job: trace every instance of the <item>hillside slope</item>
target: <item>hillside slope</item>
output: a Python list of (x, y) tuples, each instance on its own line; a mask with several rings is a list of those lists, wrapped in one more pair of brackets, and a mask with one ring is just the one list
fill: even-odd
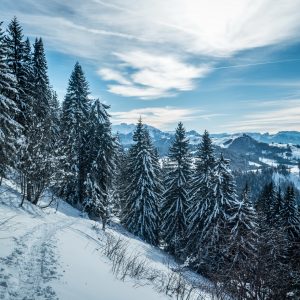
[(112, 224), (105, 233), (100, 228), (98, 224), (82, 216), (79, 211), (60, 200), (57, 211), (55, 206), (42, 209), (25, 202), (24, 208), (19, 208), (20, 196), (12, 182), (5, 180), (0, 189), (0, 299), (48, 299), (79, 300), (84, 299), (127, 300), (137, 300), (172, 299), (177, 297), (176, 290), (180, 289), (184, 300), (190, 294), (190, 299), (212, 299), (207, 289), (211, 289), (209, 281), (189, 271), (177, 272), (181, 269), (171, 258), (159, 249), (151, 246), (133, 237), (118, 224)]

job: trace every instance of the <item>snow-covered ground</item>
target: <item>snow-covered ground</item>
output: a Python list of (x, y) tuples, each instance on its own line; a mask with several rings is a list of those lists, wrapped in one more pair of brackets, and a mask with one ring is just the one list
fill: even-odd
[(270, 166), (277, 167), (278, 165), (278, 164), (275, 160), (267, 158), (261, 157), (259, 157), (259, 161), (261, 161), (261, 162), (266, 164)]
[(274, 182), (278, 185), (281, 183), (285, 182), (289, 183), (293, 183), (296, 188), (300, 191), (300, 181), (299, 172), (292, 172), (286, 176), (283, 175), (278, 173), (279, 172), (275, 172), (272, 177)]
[[(166, 295), (166, 283), (168, 279), (174, 286), (184, 279), (184, 288), (188, 291), (192, 290), (190, 299), (212, 299), (211, 294), (203, 291), (212, 287), (208, 281), (190, 271), (183, 271), (179, 274), (180, 267), (176, 264), (172, 258), (159, 249), (151, 246), (134, 237), (127, 232), (119, 224), (113, 224), (103, 233), (98, 223), (81, 216), (80, 212), (60, 200), (57, 211), (55, 205), (44, 210), (25, 202), (23, 208), (19, 208), (20, 195), (11, 181), (4, 181), (0, 189), (0, 299), (21, 299), (25, 300), (42, 299), (87, 300), (91, 299), (120, 300), (136, 300), (175, 299), (176, 295)], [(121, 268), (116, 262), (116, 258), (108, 256), (109, 241), (113, 242), (120, 241), (123, 246), (119, 249), (125, 258), (124, 262), (139, 261), (142, 271), (137, 278), (132, 278), (130, 274), (125, 274), (126, 264)], [(201, 286), (201, 290), (197, 287)]]

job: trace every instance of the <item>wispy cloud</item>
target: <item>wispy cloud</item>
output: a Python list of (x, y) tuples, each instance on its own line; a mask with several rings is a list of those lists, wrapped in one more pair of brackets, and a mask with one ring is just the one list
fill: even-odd
[(244, 116), (242, 120), (222, 126), (231, 131), (242, 131), (277, 132), (283, 129), (286, 130), (300, 130), (300, 99), (291, 99), (293, 100), (272, 101), (268, 101), (260, 103), (257, 103), (258, 107), (264, 108), (260, 112), (256, 113), (252, 113)]
[[(298, 40), (300, 36), (300, 0), (260, 0), (212, 0), (208, 1), (204, 0), (145, 0), (138, 3), (134, 0), (113, 0), (109, 2), (100, 0), (45, 1), (25, 0), (19, 1), (1, 0), (1, 14), (6, 19), (16, 14), (32, 36), (42, 36), (47, 38), (47, 45), (59, 51), (87, 59), (99, 66), (106, 66), (99, 71), (103, 79), (108, 81), (108, 91), (125, 96), (133, 96), (145, 99), (165, 97), (196, 88), (194, 79), (204, 77), (214, 70), (222, 68), (237, 68), (272, 63), (271, 61), (224, 67), (214, 66), (215, 60), (232, 57), (241, 51)], [(205, 66), (198, 63), (201, 58), (205, 57)]]
[(186, 91), (191, 90), (195, 87), (193, 79), (204, 77), (210, 70), (209, 65), (194, 66), (183, 62), (177, 57), (169, 55), (163, 55), (152, 54), (141, 51), (133, 51), (128, 53), (114, 53), (118, 60), (114, 65), (121, 71), (105, 68), (99, 70), (99, 74), (105, 80), (118, 82), (115, 84), (110, 84), (108, 90), (113, 93), (128, 97), (131, 96), (138, 97), (145, 100), (175, 95), (179, 91)]
[(218, 116), (217, 114), (209, 114), (203, 110), (197, 109), (185, 109), (176, 107), (167, 107), (149, 107), (119, 112), (111, 112), (112, 118), (114, 124), (124, 123), (135, 123), (141, 116), (145, 123), (156, 127), (162, 129), (172, 129), (180, 121), (186, 122), (201, 118), (206, 120)]

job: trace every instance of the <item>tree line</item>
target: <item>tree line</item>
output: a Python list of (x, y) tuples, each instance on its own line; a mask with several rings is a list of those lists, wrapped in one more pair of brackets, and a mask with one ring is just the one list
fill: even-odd
[(97, 99), (91, 99), (88, 82), (79, 63), (75, 64), (63, 102), (60, 106), (55, 92), (50, 84), (47, 72), (48, 68), (42, 39), (37, 37), (32, 48), (28, 38), (24, 39), (23, 32), (18, 20), (14, 18), (5, 31), (0, 27), (0, 179), (12, 173), (19, 183), (22, 194), (21, 207), (25, 200), (37, 204), (44, 192), (50, 190), (77, 208), (88, 213), (90, 218), (101, 220), (104, 230), (113, 212), (128, 231), (154, 246), (159, 246), (182, 262), (182, 268), (189, 267), (207, 276), (238, 299), (297, 299), (300, 295), (300, 218), (293, 188), (289, 186), (285, 191), (281, 191), (271, 182), (266, 185), (255, 201), (251, 200), (248, 184), (241, 188), (242, 193), (237, 195), (236, 181), (230, 169), (228, 160), (222, 156), (216, 158), (212, 142), (206, 130), (194, 156), (190, 152), (190, 147), (183, 124), (179, 122), (167, 159), (161, 159), (142, 120), (138, 121), (133, 137), (133, 145), (126, 151), (112, 132), (108, 106)]

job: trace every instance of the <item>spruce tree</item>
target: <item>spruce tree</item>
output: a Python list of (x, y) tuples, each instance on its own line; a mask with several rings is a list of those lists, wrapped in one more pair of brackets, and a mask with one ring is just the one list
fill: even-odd
[(229, 233), (228, 240), (228, 251), (227, 256), (231, 265), (232, 269), (240, 268), (244, 265), (246, 260), (250, 262), (255, 258), (256, 254), (257, 225), (257, 218), (256, 213), (250, 199), (250, 192), (247, 182), (241, 196), (241, 200), (237, 202), (233, 208), (234, 213), (230, 220), (232, 228)]
[(128, 163), (128, 154), (125, 150), (120, 141), (117, 133), (116, 140), (116, 169), (114, 183), (115, 181), (114, 187), (115, 185), (115, 209), (117, 212), (117, 216), (118, 214), (122, 220), (123, 216), (124, 211), (125, 213), (126, 199), (126, 191), (128, 184), (129, 186), (131, 172), (130, 174)]
[(192, 260), (197, 261), (200, 255), (202, 240), (202, 233), (206, 226), (205, 222), (211, 212), (210, 208), (214, 202), (214, 192), (213, 188), (214, 174), (215, 160), (213, 152), (212, 142), (207, 131), (205, 131), (202, 137), (201, 143), (199, 144), (196, 158), (194, 174), (192, 180), (191, 198), (190, 200), (188, 216), (188, 234), (187, 251), (188, 255)]
[(212, 179), (213, 191), (214, 191), (213, 198), (210, 202), (203, 217), (203, 226), (200, 234), (201, 238), (201, 254), (200, 263), (203, 263), (203, 268), (210, 271), (213, 270), (219, 270), (224, 266), (225, 260), (228, 255), (228, 238), (231, 234), (232, 227), (239, 224), (233, 223), (232, 220), (235, 214), (239, 213), (240, 206), (237, 199), (235, 183), (234, 179), (229, 168), (229, 160), (225, 159), (222, 154), (221, 157), (216, 162), (214, 170), (214, 175)]
[(186, 132), (181, 121), (176, 130), (175, 139), (169, 150), (169, 172), (167, 176), (165, 187), (166, 189), (163, 197), (163, 201), (161, 210), (162, 222), (162, 235), (166, 244), (166, 248), (171, 254), (179, 255), (186, 243), (187, 223), (187, 211), (189, 202), (191, 179), (191, 159), (189, 151), (189, 142), (186, 136)]
[(77, 62), (71, 75), (67, 92), (63, 103), (62, 120), (62, 127), (61, 127), (63, 142), (62, 153), (65, 157), (63, 165), (65, 173), (65, 177), (61, 193), (71, 204), (78, 206), (82, 205), (85, 195), (85, 182), (87, 174), (88, 159), (87, 158), (85, 145), (87, 140), (88, 124), (88, 120), (90, 108), (90, 101), (88, 97), (89, 93), (89, 87), (81, 67), (78, 62)]
[(288, 186), (284, 197), (284, 201), (282, 209), (279, 215), (279, 217), (282, 229), (286, 232), (288, 238), (292, 241), (296, 241), (300, 242), (300, 217), (297, 206), (295, 197), (295, 193), (293, 187), (289, 186)]
[(5, 174), (8, 168), (14, 165), (14, 163), (16, 156), (16, 151), (17, 147), (16, 142), (18, 136), (19, 136), (21, 127), (19, 123), (17, 123), (16, 118), (19, 112), (15, 101), (17, 93), (16, 86), (16, 81), (15, 77), (12, 73), (6, 62), (6, 45), (4, 41), (4, 33), (1, 27), (2, 23), (0, 21), (0, 182), (1, 184), (1, 179)]
[[(26, 146), (21, 151), (20, 169), (24, 175), (26, 183), (26, 194), (27, 200), (35, 204), (37, 203), (44, 190), (53, 184), (53, 179), (56, 175), (58, 164), (58, 159), (56, 147), (57, 143), (58, 121), (53, 110), (59, 108), (53, 106), (54, 101), (52, 92), (49, 85), (48, 70), (43, 44), (41, 39), (36, 39), (32, 61), (32, 70), (31, 79), (32, 85), (31, 90), (32, 98), (30, 114), (31, 112), (31, 117), (26, 119), (27, 123), (25, 134)], [(27, 58), (30, 62), (30, 46), (27, 41)]]
[(27, 63), (27, 52), (28, 50), (26, 44), (23, 39), (23, 30), (16, 17), (15, 16), (8, 26), (7, 33), (5, 38), (7, 63), (11, 71), (14, 75), (16, 79), (16, 88), (18, 92), (14, 100), (15, 100), (19, 112), (17, 116), (17, 121), (22, 125), (25, 130), (26, 127), (26, 119), (27, 115), (29, 98), (26, 92), (28, 91), (27, 87), (30, 83), (30, 64)]
[(112, 187), (115, 168), (115, 154), (116, 143), (111, 131), (111, 125), (107, 111), (107, 109), (110, 107), (100, 102), (97, 98), (92, 105), (89, 120), (89, 133), (87, 139), (87, 145), (88, 151), (87, 155), (90, 162), (90, 166), (87, 175), (87, 179), (85, 183), (87, 191), (86, 192), (86, 198), (84, 204), (85, 209), (94, 217), (100, 217), (102, 221), (103, 229), (105, 229), (106, 224), (110, 216), (110, 195), (112, 192)]
[(153, 166), (153, 149), (149, 141), (149, 136), (140, 119), (134, 132), (133, 139), (135, 143), (129, 150), (129, 169), (131, 173), (130, 183), (126, 190), (126, 203), (123, 215), (122, 222), (129, 231), (150, 243), (154, 245), (158, 245), (158, 224), (159, 220), (158, 211), (158, 204), (160, 201), (160, 195), (157, 194), (158, 184), (156, 178), (155, 170)]

